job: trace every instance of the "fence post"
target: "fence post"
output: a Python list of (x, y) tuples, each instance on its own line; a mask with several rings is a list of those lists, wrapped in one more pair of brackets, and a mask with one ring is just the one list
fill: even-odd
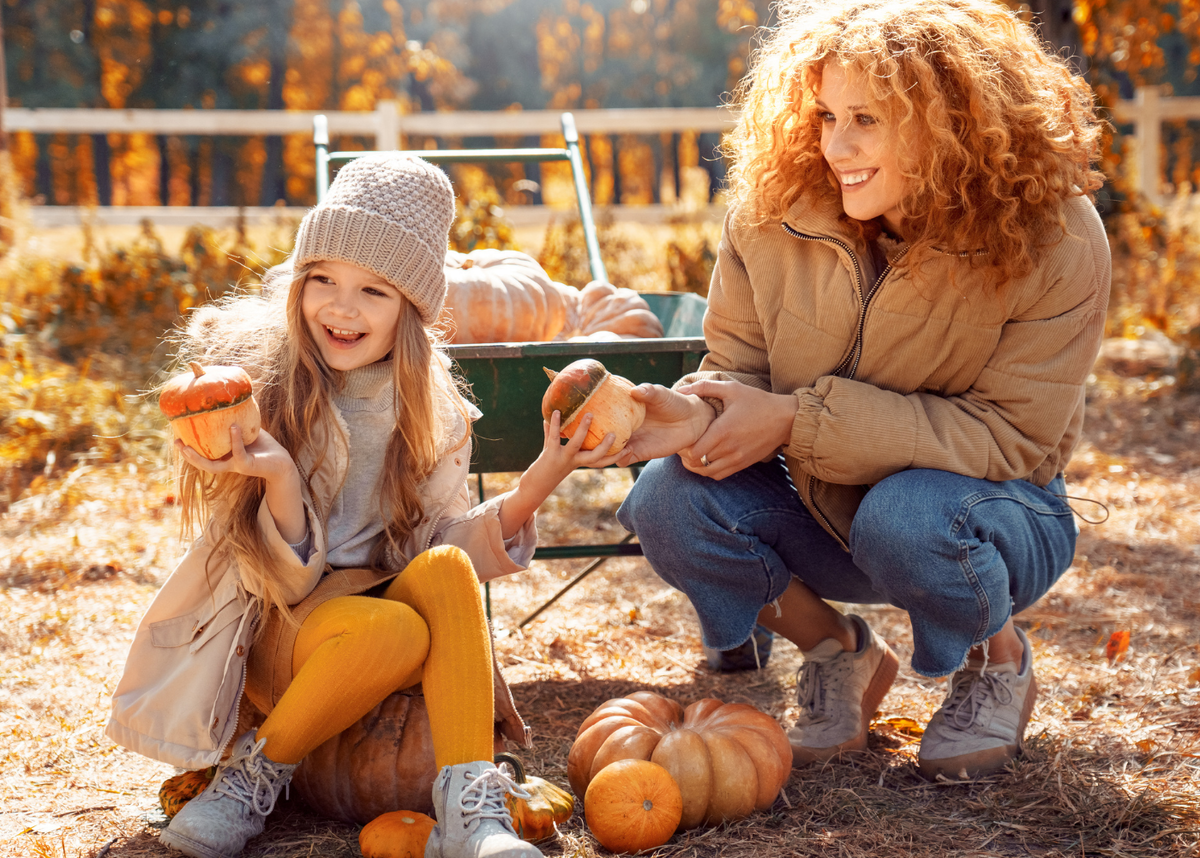
[(401, 149), (400, 119), (398, 102), (394, 100), (380, 100), (377, 104), (375, 112), (376, 124), (376, 130), (375, 149), (381, 151), (389, 151)]
[(1137, 184), (1145, 196), (1155, 202), (1161, 202), (1162, 178), (1161, 174), (1160, 151), (1162, 132), (1161, 125), (1162, 121), (1159, 88), (1154, 86), (1136, 88), (1134, 103), (1135, 138), (1138, 149), (1137, 162), (1139, 175)]

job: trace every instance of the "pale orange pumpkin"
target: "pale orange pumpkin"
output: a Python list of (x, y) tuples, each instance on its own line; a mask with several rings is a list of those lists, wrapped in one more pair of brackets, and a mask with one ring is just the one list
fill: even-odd
[(248, 446), (255, 441), (261, 428), (261, 416), (253, 393), (251, 379), (244, 369), (234, 366), (204, 366), (192, 360), (189, 371), (176, 375), (164, 385), (159, 398), (160, 411), (168, 418), (175, 435), (205, 458), (217, 460), (231, 452), (230, 430), (235, 423), (242, 430), (242, 442)]
[(683, 709), (676, 702), (646, 690), (604, 702), (581, 724), (568, 758), (568, 778), (575, 794), (585, 794), (593, 778), (613, 762), (624, 759), (650, 760), (663, 766), (678, 784), (684, 804), (679, 828), (685, 829), (739, 819), (771, 807), (791, 772), (792, 754), (785, 732), (773, 718), (747, 704), (729, 704), (707, 697)]
[(425, 814), (407, 810), (401, 810), (382, 814), (364, 826), (359, 835), (360, 850), (365, 858), (423, 858), (428, 839), (436, 824), (434, 819)]
[(447, 296), (440, 320), (449, 331), (448, 340), (454, 344), (567, 340), (602, 340), (614, 338), (663, 337), (663, 326), (644, 299), (634, 291), (596, 280), (582, 290), (553, 281), (533, 257), (514, 250), (481, 249), (465, 254), (449, 251), (446, 257)]
[(590, 782), (585, 795), (585, 818), (592, 833), (605, 848), (613, 852), (638, 852), (664, 845), (679, 827), (683, 805), (680, 790), (667, 770), (658, 764), (643, 760), (628, 759), (615, 762), (600, 770)]
[(542, 399), (542, 415), (547, 422), (556, 410), (560, 412), (560, 435), (566, 439), (572, 436), (586, 413), (592, 413), (593, 418), (582, 446), (584, 450), (594, 450), (609, 432), (614, 434), (614, 440), (608, 451), (610, 456), (623, 449), (630, 437), (641, 425), (645, 417), (645, 405), (629, 396), (634, 386), (628, 379), (609, 373), (601, 362), (586, 357), (573, 362), (559, 372), (543, 367), (551, 382)]

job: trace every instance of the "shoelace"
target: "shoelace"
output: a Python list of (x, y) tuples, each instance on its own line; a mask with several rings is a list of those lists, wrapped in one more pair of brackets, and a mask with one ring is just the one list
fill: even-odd
[(971, 671), (963, 673), (955, 685), (948, 700), (942, 707), (945, 719), (951, 726), (961, 730), (967, 730), (974, 724), (979, 712), (990, 697), (994, 697), (1003, 705), (1008, 705), (1014, 698), (1014, 693), (1001, 674)]
[(271, 762), (262, 752), (267, 740), (261, 739), (247, 753), (233, 757), (223, 766), (213, 789), (215, 793), (223, 794), (243, 803), (254, 812), (262, 816), (268, 816), (273, 810), (279, 794), (274, 784), (284, 775), (287, 766)]
[(815, 723), (832, 717), (825, 711), (826, 703), (826, 674), (829, 674), (828, 679), (833, 679), (840, 665), (828, 662), (816, 662), (811, 661), (803, 663), (798, 672), (797, 685), (797, 702), (801, 709), (801, 717), (809, 723)]
[(498, 768), (488, 768), (470, 782), (463, 790), (460, 801), (463, 811), (464, 825), (468, 827), (477, 822), (486, 819), (494, 819), (515, 835), (510, 814), (505, 804), (505, 795), (510, 794), (519, 799), (528, 800), (532, 798), (531, 794)]

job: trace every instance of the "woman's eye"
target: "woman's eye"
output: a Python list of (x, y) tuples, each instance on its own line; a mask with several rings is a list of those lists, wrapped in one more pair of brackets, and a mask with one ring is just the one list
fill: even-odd
[(876, 123), (875, 118), (869, 115), (863, 114), (858, 114), (856, 118), (860, 125), (872, 125)]
[(836, 121), (836, 119), (832, 113), (827, 111), (821, 111), (818, 115), (820, 121), (824, 123), (832, 123)]

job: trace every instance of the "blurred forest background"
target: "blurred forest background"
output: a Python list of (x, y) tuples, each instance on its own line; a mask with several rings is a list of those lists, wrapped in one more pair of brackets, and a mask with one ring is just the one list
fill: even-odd
[[(9, 105), (31, 108), (373, 110), (379, 100), (397, 100), (404, 111), (716, 106), (745, 71), (755, 28), (772, 23), (767, 0), (255, 0), (2, 0)], [(240, 138), (136, 134), (40, 135), (20, 131), (9, 141), (19, 190), (25, 197), (59, 205), (310, 205), (313, 200), (313, 151), (310, 134)], [(1136, 86), (1163, 85), (1165, 95), (1200, 95), (1200, 4), (1193, 0), (1045, 0), (1010, 4), (1041, 25), (1047, 39), (1075, 57), (1105, 104), (1132, 97)], [(658, 202), (661, 170), (698, 165), (708, 168), (716, 192), (723, 172), (712, 154), (717, 135), (672, 136), (592, 135), (586, 149), (598, 203)], [(1174, 188), (1200, 183), (1195, 120), (1178, 120), (1163, 129), (1165, 177)], [(527, 199), (511, 187), (522, 175), (495, 170), (502, 197), (513, 203)], [(1118, 135), (1108, 172), (1119, 176), (1122, 147)], [(335, 141), (336, 148), (366, 148), (369, 138)]]

